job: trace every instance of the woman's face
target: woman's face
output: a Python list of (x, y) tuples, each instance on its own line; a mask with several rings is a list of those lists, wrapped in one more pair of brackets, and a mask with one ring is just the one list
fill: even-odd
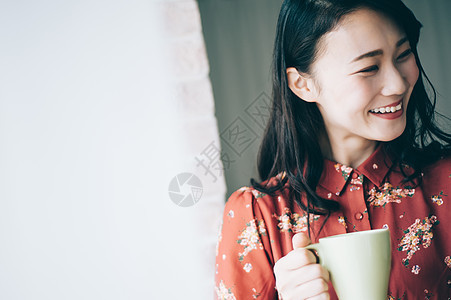
[(316, 102), (324, 120), (329, 139), (341, 142), (390, 141), (401, 135), (405, 128), (406, 122), (406, 111), (410, 96), (419, 75), (419, 71), (408, 41), (404, 32), (397, 27), (392, 21), (383, 15), (367, 9), (361, 9), (344, 17), (340, 22), (336, 29), (325, 35), (320, 44), (320, 54), (312, 66), (312, 76), (317, 92)]

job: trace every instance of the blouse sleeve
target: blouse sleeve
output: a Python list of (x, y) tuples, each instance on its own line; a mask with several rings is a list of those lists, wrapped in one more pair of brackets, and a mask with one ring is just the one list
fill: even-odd
[(263, 245), (269, 245), (269, 240), (265, 223), (262, 217), (256, 217), (259, 215), (256, 201), (251, 189), (247, 188), (242, 188), (231, 195), (224, 209), (222, 230), (218, 240), (216, 259), (216, 266), (215, 287), (217, 299), (277, 299), (277, 292), (275, 289), (275, 281), (272, 264), (267, 253), (270, 249), (265, 249)]

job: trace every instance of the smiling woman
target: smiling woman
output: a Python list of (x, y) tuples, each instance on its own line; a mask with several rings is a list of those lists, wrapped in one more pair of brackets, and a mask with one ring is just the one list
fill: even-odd
[(324, 35), (319, 45), (320, 53), (312, 65), (310, 74), (300, 72), (294, 67), (287, 68), (289, 87), (294, 94), (305, 101), (316, 104), (323, 118), (330, 146), (324, 143), (321, 148), (327, 150), (326, 157), (356, 168), (375, 150), (376, 141), (390, 141), (400, 136), (406, 125), (406, 108), (419, 73), (410, 44), (403, 31), (386, 16), (369, 9), (360, 9), (343, 17), (342, 24), (332, 31)]
[(451, 137), (434, 123), (434, 99), (428, 98), (423, 79), (429, 82), (420, 63), (417, 47), (421, 25), (410, 10), (399, 0), (285, 0), (281, 7), (274, 46), (272, 110), (260, 151), (258, 166), (262, 182), (252, 181), (252, 187), (244, 187), (233, 193), (225, 207), (222, 231), (217, 250), (217, 294), (219, 299), (337, 299), (334, 288), (329, 281), (328, 271), (316, 263), (316, 257), (304, 247), (320, 238), (344, 233), (383, 228), (391, 229), (392, 267), (387, 295), (388, 299), (446, 299), (449, 295), (448, 281), (450, 277), (449, 206), (451, 160), (449, 156)]

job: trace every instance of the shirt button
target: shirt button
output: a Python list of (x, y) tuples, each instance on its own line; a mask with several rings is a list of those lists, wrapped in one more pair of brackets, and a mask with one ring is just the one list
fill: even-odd
[(357, 173), (353, 173), (352, 176), (353, 179), (355, 179), (359, 176), (358, 175)]
[(355, 219), (358, 220), (362, 220), (363, 218), (363, 214), (359, 212), (355, 214)]

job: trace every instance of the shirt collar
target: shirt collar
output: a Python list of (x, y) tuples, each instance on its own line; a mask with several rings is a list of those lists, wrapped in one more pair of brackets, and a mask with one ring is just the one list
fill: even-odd
[(360, 166), (355, 169), (326, 159), (324, 161), (324, 166), (319, 185), (331, 192), (337, 195), (341, 194), (347, 182), (353, 177), (353, 173), (357, 173), (357, 175), (363, 175), (375, 185), (381, 187), (386, 176), (393, 164), (393, 161), (387, 153), (382, 142), (379, 145), (369, 158), (364, 161)]

